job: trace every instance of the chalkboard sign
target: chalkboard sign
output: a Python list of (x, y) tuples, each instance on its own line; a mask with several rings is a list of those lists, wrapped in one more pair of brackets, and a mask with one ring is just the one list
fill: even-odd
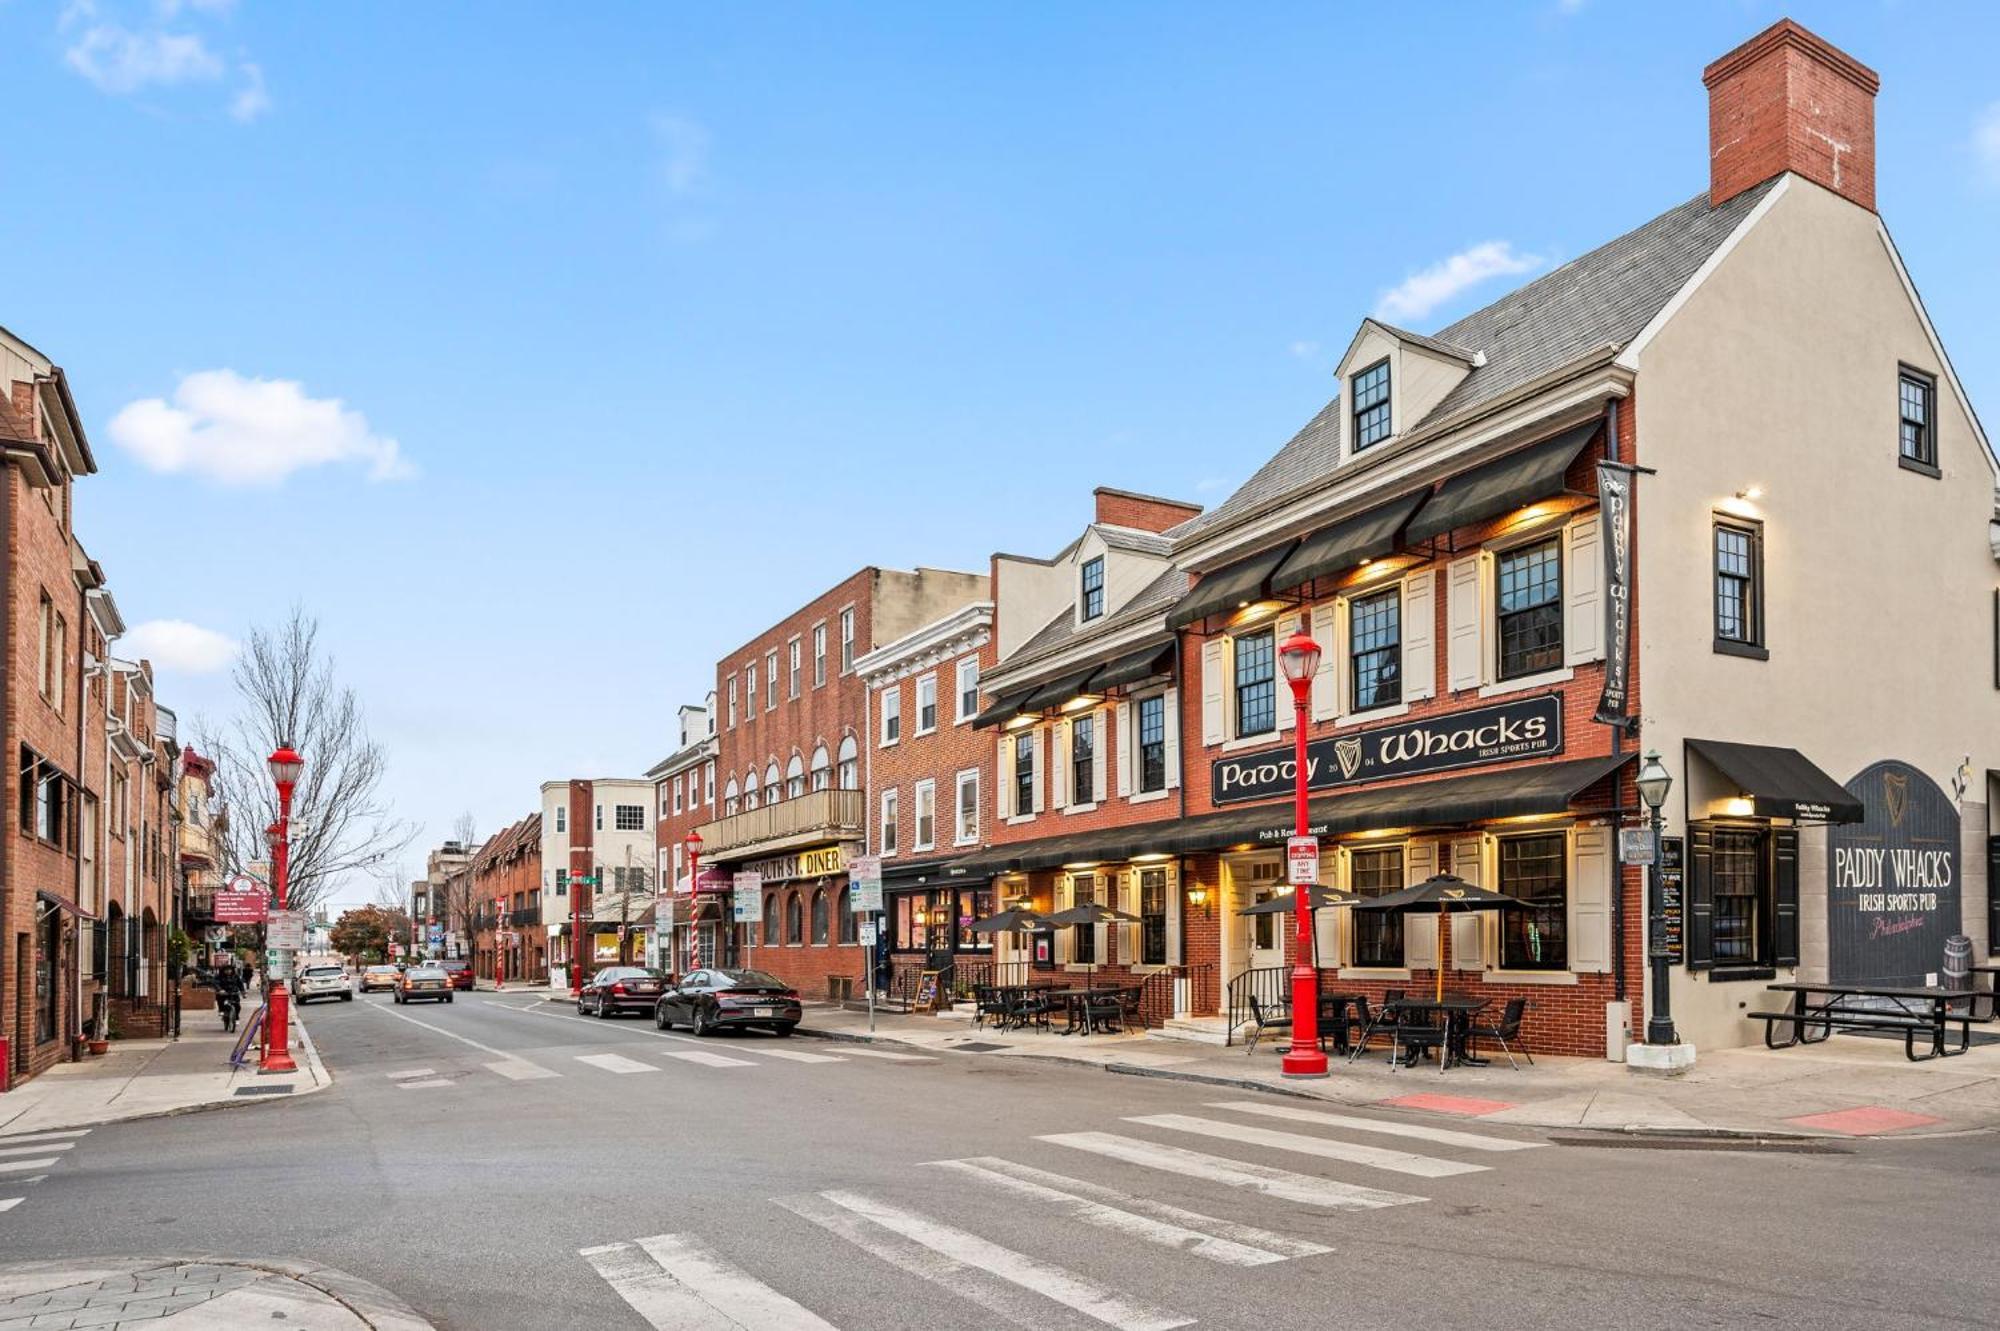
[(926, 970), (920, 974), (913, 1010), (917, 1012), (934, 1012), (938, 1007), (940, 971)]
[(1683, 923), (1684, 843), (1682, 837), (1661, 837), (1659, 844), (1659, 869), (1665, 946), (1670, 964), (1680, 964), (1684, 958)]
[(1836, 982), (1920, 987), (1939, 971), (1947, 939), (1961, 931), (1960, 816), (1956, 803), (1920, 769), (1894, 760), (1872, 764), (1845, 784), (1865, 810), (1862, 822), (1832, 827), (1829, 832), (1828, 875), (1829, 979)]

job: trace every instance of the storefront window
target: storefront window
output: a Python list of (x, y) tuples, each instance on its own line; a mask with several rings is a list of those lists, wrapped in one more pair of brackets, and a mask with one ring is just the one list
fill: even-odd
[(799, 945), (803, 940), (804, 910), (800, 895), (795, 891), (787, 895), (785, 905), (785, 940), (788, 945)]
[(856, 917), (851, 907), (850, 888), (842, 887), (838, 892), (835, 905), (837, 920), (838, 939), (841, 944), (855, 944), (858, 940), (858, 930)]
[(1711, 881), (1712, 895), (1713, 960), (1719, 963), (1755, 963), (1768, 961), (1765, 945), (1769, 936), (1763, 918), (1766, 855), (1764, 834), (1758, 829), (1717, 829), (1713, 833)]
[(1142, 965), (1166, 965), (1168, 960), (1167, 902), (1167, 871), (1162, 868), (1140, 870), (1139, 876), (1140, 951), (1139, 960)]
[(829, 920), (827, 895), (824, 889), (815, 890), (812, 899), (811, 916), (812, 940), (815, 945), (825, 945), (829, 940)]
[(1502, 934), (1501, 963), (1503, 969), (1558, 970), (1567, 967), (1567, 917), (1566, 834), (1559, 832), (1503, 839), (1499, 847), (1499, 892), (1531, 904), (1533, 908), (1508, 910), (1501, 913)]
[[(1347, 913), (1354, 932), (1354, 966), (1395, 968), (1404, 965), (1403, 919), (1401, 915), (1382, 911), (1356, 911)], [(1401, 847), (1355, 849), (1350, 856), (1352, 890), (1361, 897), (1378, 897), (1404, 887), (1404, 857)]]
[(61, 918), (59, 910), (38, 902), (37, 906), (45, 912), (37, 930), (38, 943), (34, 975), (38, 1041), (45, 1042), (56, 1038), (58, 1021), (59, 987), (55, 982), (55, 974), (61, 939)]
[(993, 894), (990, 888), (966, 888), (957, 891), (957, 946), (960, 951), (990, 951), (994, 948), (993, 935), (973, 933), (970, 927), (974, 922), (994, 915)]
[(776, 945), (779, 940), (778, 897), (774, 893), (765, 895), (763, 904), (762, 927), (762, 942), (766, 945)]

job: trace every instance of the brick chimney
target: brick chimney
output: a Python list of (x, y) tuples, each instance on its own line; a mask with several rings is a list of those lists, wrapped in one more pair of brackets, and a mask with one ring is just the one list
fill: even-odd
[(1872, 211), (1875, 207), (1874, 100), (1880, 81), (1876, 73), (1791, 20), (1783, 19), (1708, 66), (1702, 78), (1710, 93), (1711, 205), (1715, 206), (1783, 172), (1795, 172)]
[(1093, 491), (1095, 502), (1094, 522), (1159, 533), (1197, 516), (1202, 511), (1199, 505), (1106, 487), (1098, 487)]

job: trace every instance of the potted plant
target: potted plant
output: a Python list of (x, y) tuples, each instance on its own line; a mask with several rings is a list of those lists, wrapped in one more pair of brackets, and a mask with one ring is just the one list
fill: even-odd
[(83, 1024), (84, 1043), (91, 1055), (104, 1055), (108, 1050), (108, 1040), (99, 1037), (97, 1019), (89, 1018)]

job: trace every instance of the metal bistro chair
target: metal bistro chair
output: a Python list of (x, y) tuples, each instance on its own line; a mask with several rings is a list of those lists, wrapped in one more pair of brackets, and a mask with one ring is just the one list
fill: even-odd
[(1040, 988), (1029, 988), (1022, 992), (1017, 1002), (1012, 1005), (1010, 1014), (1014, 1028), (1036, 1026), (1046, 1029), (1050, 1024), (1050, 1015), (1055, 1005), (1051, 991)]
[[(1436, 1048), (1439, 1052), (1438, 1062), (1441, 1075), (1449, 1061), (1446, 1051), (1448, 1039), (1448, 1018), (1443, 1010), (1418, 1006), (1403, 1006), (1396, 1009), (1396, 1019), (1392, 1032), (1392, 1070), (1414, 1065), (1425, 1048)], [(1403, 1059), (1403, 1052), (1406, 1048), (1409, 1052), (1407, 1065)]]
[(984, 1026), (989, 1019), (1003, 1025), (1009, 1013), (1009, 999), (1004, 990), (992, 985), (979, 984), (973, 986), (974, 1008), (974, 1026)]
[[(1495, 1040), (1507, 1055), (1511, 1068), (1519, 1070), (1515, 1058), (1515, 1046), (1521, 1045), (1520, 1029), (1527, 1002), (1525, 998), (1512, 998), (1506, 1002), (1500, 1020), (1495, 1024), (1484, 1026), (1472, 1025), (1466, 1031), (1468, 1052), (1475, 1040), (1482, 1038)], [(1522, 1046), (1518, 1052), (1533, 1066), (1532, 1055)]]
[(1122, 1032), (1123, 1005), (1122, 994), (1115, 991), (1089, 994), (1083, 997), (1084, 1033), (1089, 1034), (1102, 1030)]
[(1372, 1012), (1366, 996), (1356, 996), (1351, 1005), (1351, 1014), (1348, 1019), (1355, 1035), (1349, 1040), (1348, 1059), (1351, 1064), (1365, 1052), (1383, 1017), (1382, 1013)]
[(1290, 1030), (1293, 1021), (1281, 1005), (1267, 1013), (1262, 1000), (1254, 995), (1250, 995), (1248, 1001), (1254, 1028), (1245, 1055), (1253, 1055), (1258, 1043), (1267, 1031)]

